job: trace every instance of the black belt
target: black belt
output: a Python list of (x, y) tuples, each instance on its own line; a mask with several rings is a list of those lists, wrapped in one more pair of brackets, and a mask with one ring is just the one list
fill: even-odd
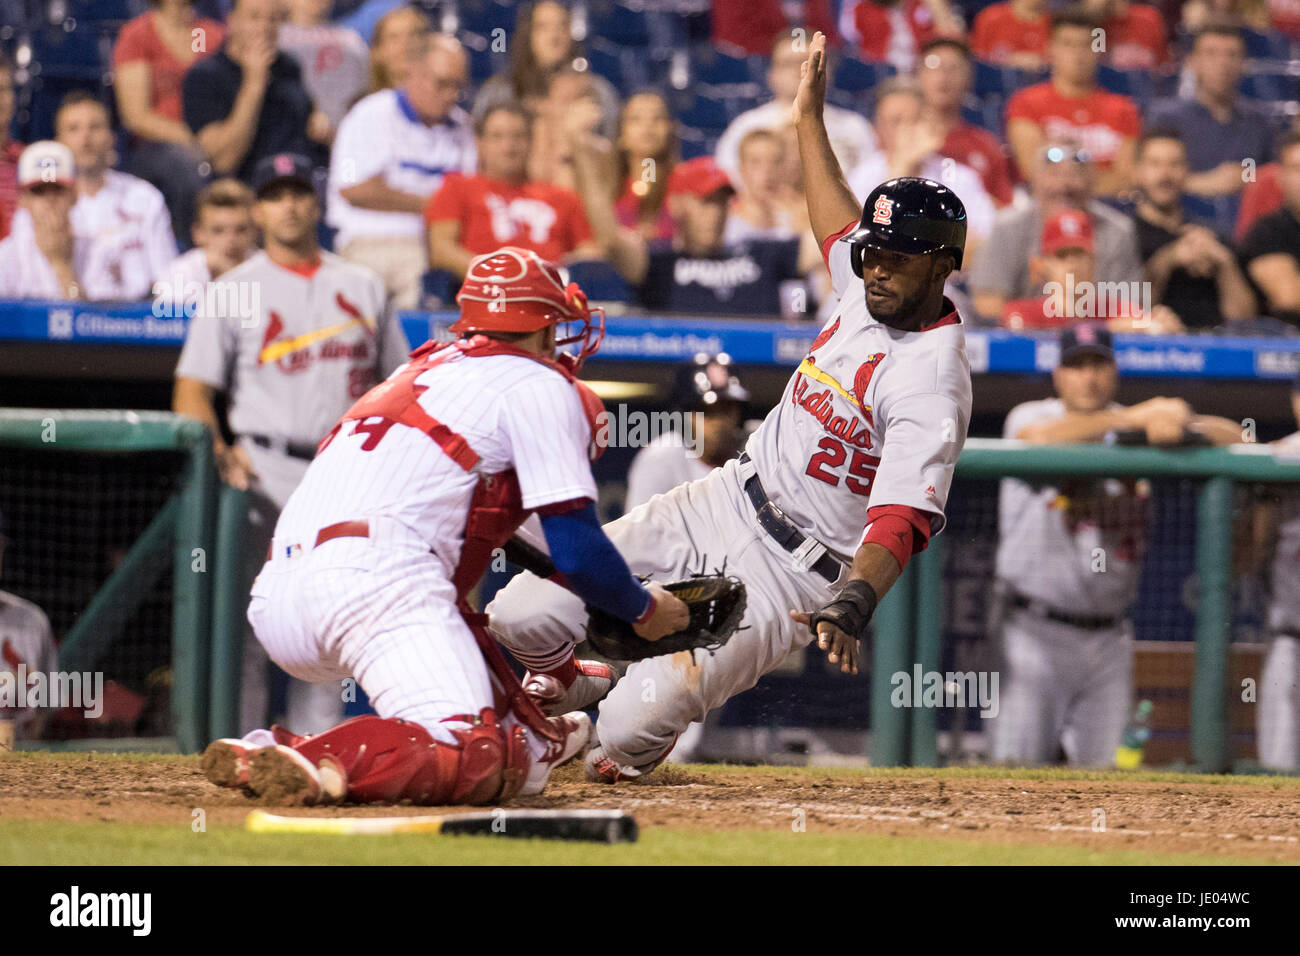
[[(744, 484), (744, 489), (755, 510), (760, 525), (786, 552), (794, 552), (809, 539), (786, 516), (777, 505), (771, 502), (762, 486), (756, 472)], [(840, 577), (843, 565), (827, 550), (810, 568), (833, 585)], [(747, 454), (741, 454), (740, 460), (747, 463), (750, 459)]]
[(308, 461), (315, 459), (317, 449), (315, 445), (306, 445), (290, 442), (277, 441), (265, 435), (244, 434), (240, 437), (246, 438), (263, 449), (280, 450), (292, 457)]
[(1020, 594), (1012, 594), (1009, 599), (1012, 606), (1021, 609), (1028, 609), (1042, 617), (1060, 623), (1091, 631), (1111, 629), (1122, 623), (1123, 617), (1076, 614), (1055, 609), (1039, 601)]

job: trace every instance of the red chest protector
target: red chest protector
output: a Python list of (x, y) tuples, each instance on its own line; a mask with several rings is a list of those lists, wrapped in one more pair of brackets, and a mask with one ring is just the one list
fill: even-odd
[[(417, 399), (429, 386), (415, 384), (418, 376), (455, 355), (471, 358), (494, 355), (512, 355), (536, 361), (562, 374), (577, 389), (592, 433), (591, 456), (594, 461), (604, 450), (594, 440), (604, 408), (600, 398), (562, 362), (552, 361), (506, 343), (481, 335), (451, 343), (428, 342), (412, 353), (407, 367), (365, 394), (343, 416), (317, 448), (322, 452), (346, 423), (356, 421), (355, 432), (368, 434), (361, 450), (372, 450), (395, 423), (422, 431), (465, 471), (472, 471), (481, 459), (465, 439), (427, 413)], [(531, 512), (523, 508), (519, 485), (513, 468), (499, 473), (481, 475), (469, 509), (460, 558), (452, 579), (461, 602), (487, 569), (494, 551), (505, 544)]]

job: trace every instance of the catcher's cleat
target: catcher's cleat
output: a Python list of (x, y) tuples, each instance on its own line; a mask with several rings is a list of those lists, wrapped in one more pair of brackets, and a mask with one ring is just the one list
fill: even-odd
[(256, 750), (250, 760), (249, 787), (266, 802), (279, 805), (303, 805), (307, 806), (342, 802), (346, 793), (346, 778), (336, 766), (324, 771), (320, 769), (301, 753), (283, 744)]
[(546, 715), (552, 717), (587, 709), (601, 700), (612, 690), (618, 679), (616, 671), (609, 665), (601, 662), (576, 660), (572, 661), (574, 671), (567, 686), (561, 673), (570, 668), (560, 668), (555, 671), (524, 674), (523, 685), (525, 693), (534, 700)]
[(592, 737), (593, 728), (590, 718), (580, 710), (550, 718), (551, 724), (566, 733), (561, 742), (548, 742), (548, 749), (544, 757), (532, 759), (524, 784), (518, 793), (523, 796), (535, 795), (543, 790), (552, 770), (580, 754)]
[(209, 781), (218, 786), (235, 788), (248, 786), (251, 754), (260, 748), (251, 746), (241, 739), (231, 738), (223, 738), (212, 742), (205, 750), (201, 759), (201, 769)]

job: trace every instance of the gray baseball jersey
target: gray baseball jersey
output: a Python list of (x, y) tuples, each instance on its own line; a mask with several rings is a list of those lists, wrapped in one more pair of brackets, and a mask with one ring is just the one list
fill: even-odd
[(1272, 632), (1300, 637), (1300, 494), (1288, 493), (1282, 497), (1280, 508), (1278, 538), (1270, 569), (1271, 595), (1268, 624)]
[(647, 501), (656, 494), (662, 494), (683, 483), (705, 477), (711, 472), (712, 467), (696, 456), (691, 455), (680, 433), (672, 431), (658, 436), (636, 455), (629, 469), (624, 509), (629, 510)]
[(966, 438), (972, 395), (963, 330), (955, 310), (929, 328), (914, 332), (898, 331), (871, 318), (861, 281), (852, 273), (848, 245), (834, 236), (824, 244), (834, 292), (841, 302), (788, 383), (781, 401), (749, 439), (746, 447), (768, 495), (798, 526), (810, 532), (843, 560), (850, 560), (860, 545), (870, 509), (891, 505), (910, 507), (929, 514), (932, 534), (944, 526), (944, 510), (954, 468)]
[[(20, 665), (25, 665), (28, 676), (38, 672), (48, 674), (57, 670), (57, 652), (49, 620), (43, 611), (35, 604), (10, 593), (0, 590), (0, 672), (17, 675)], [(13, 709), (0, 706), (0, 719), (13, 720), (20, 730), (36, 718), (36, 712), (30, 708)]]
[(311, 446), (319, 441), (357, 398), (405, 361), (410, 348), (394, 314), (387, 309), (384, 285), (371, 270), (322, 251), (320, 265), (310, 274), (278, 266), (262, 251), (211, 284), (228, 289), (226, 307), (196, 316), (191, 321), (175, 375), (195, 379), (227, 392), (229, 399), (228, 419), (233, 432), (257, 434)]
[[(1068, 613), (1122, 616), (1136, 599), (1139, 573), (1148, 535), (1149, 485), (1145, 480), (1065, 478), (1050, 484), (1008, 478), (1001, 481), (999, 504), (999, 539), (995, 574), (1020, 593)], [(1065, 406), (1058, 398), (1019, 404), (1006, 416), (1004, 438), (1013, 438), (1029, 424), (1065, 418)]]

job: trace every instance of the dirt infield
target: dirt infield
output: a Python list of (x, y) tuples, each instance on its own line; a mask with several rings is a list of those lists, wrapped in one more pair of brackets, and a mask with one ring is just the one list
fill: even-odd
[[(1146, 779), (1110, 774), (976, 770), (871, 771), (815, 768), (665, 767), (645, 781), (611, 788), (583, 782), (575, 765), (559, 770), (545, 795), (516, 802), (520, 806), (620, 808), (634, 813), (644, 829), (797, 831), (830, 835), (855, 833), (948, 839), (1006, 845), (1078, 846), (1096, 850), (1125, 850), (1160, 855), (1174, 853), (1300, 863), (1300, 781), (1287, 778), (1242, 779), (1155, 774)], [(244, 793), (212, 787), (199, 771), (197, 758), (137, 756), (29, 754), (0, 759), (0, 820), (173, 825), (187, 822), (195, 808), (203, 808), (209, 826), (238, 826), (258, 801)], [(302, 813), (372, 815), (429, 811), (415, 808), (348, 807), (295, 811)]]

